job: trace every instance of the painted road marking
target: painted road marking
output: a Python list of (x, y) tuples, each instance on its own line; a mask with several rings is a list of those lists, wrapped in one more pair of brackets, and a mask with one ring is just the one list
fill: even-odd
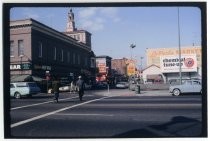
[(115, 116), (112, 114), (62, 114), (59, 113), (55, 115), (69, 116)]
[(107, 98), (109, 97), (103, 97), (101, 98), (92, 100), (78, 104), (71, 106), (60, 109), (55, 111), (51, 112), (41, 115), (35, 117), (25, 120), (12, 124), (11, 123), (11, 128), (12, 128), (25, 124), (39, 119), (52, 115), (66, 110), (71, 109), (75, 107), (76, 107), (86, 104), (97, 101)]
[[(33, 104), (21, 106), (19, 107), (11, 108), (11, 110), (14, 110), (23, 108), (35, 106), (44, 104), (54, 102), (54, 100), (50, 100), (52, 101), (48, 101), (40, 103)], [(59, 101), (62, 101), (75, 98), (78, 98), (78, 96), (74, 97), (62, 99), (59, 99)]]

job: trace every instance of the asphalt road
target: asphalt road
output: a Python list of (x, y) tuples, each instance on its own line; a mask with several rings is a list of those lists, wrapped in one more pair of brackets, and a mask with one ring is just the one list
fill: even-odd
[(53, 100), (53, 95), (49, 94), (39, 94), (31, 98), (15, 99), (11, 99), (11, 136), (15, 138), (132, 138), (165, 137), (199, 137), (202, 132), (202, 104), (201, 95), (186, 95), (177, 97), (169, 95), (168, 91), (153, 91), (141, 92), (141, 94), (136, 94), (132, 91), (130, 91), (126, 90), (112, 90), (108, 92), (107, 90), (93, 91), (86, 91), (84, 98), (84, 101), (80, 102), (77, 94), (61, 93), (59, 103), (55, 103)]

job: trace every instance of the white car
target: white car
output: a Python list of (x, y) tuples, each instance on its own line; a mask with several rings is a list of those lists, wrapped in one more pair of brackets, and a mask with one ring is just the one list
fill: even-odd
[(183, 85), (171, 85), (169, 88), (169, 92), (173, 94), (172, 95), (178, 96), (183, 93), (202, 93), (202, 89), (201, 82), (198, 80), (186, 80), (186, 81), (181, 84)]
[(126, 82), (119, 82), (116, 84), (116, 88), (128, 88), (128, 83)]
[(59, 87), (59, 91), (63, 92), (68, 91), (70, 91), (70, 86), (61, 86), (63, 87)]
[(32, 96), (34, 94), (40, 93), (41, 90), (40, 89), (35, 82), (19, 82), (15, 83), (10, 83), (10, 96), (13, 97), (17, 98), (18, 99), (22, 97), (23, 96)]

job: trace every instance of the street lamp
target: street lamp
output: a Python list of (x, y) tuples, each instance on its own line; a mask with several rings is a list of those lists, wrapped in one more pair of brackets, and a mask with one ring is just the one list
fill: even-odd
[(132, 59), (132, 49), (136, 47), (136, 45), (132, 44), (130, 45), (131, 53), (131, 61)]
[[(106, 67), (106, 80), (109, 74), (109, 67)], [(107, 80), (107, 89), (109, 95), (109, 81), (111, 80)]]
[(145, 57), (140, 57), (141, 63), (141, 72), (142, 70), (142, 59)]
[(21, 67), (21, 76), (22, 74), (22, 59), (24, 56), (22, 53), (19, 57), (21, 58), (21, 64), (20, 69)]

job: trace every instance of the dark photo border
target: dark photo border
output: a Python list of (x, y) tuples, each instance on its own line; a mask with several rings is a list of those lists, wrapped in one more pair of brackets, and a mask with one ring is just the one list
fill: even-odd
[(200, 9), (201, 13), (201, 24), (202, 44), (201, 42), (202, 50), (202, 104), (202, 133), (199, 137), (207, 137), (208, 130), (207, 111), (207, 56), (207, 3), (205, 2), (118, 2), (106, 2), (108, 3), (102, 2), (104, 3), (3, 3), (3, 17), (2, 15), (3, 21), (3, 57), (3, 92), (4, 126), (4, 138), (7, 139), (14, 139), (11, 135), (10, 124), (10, 97), (8, 93), (10, 92), (10, 57), (10, 51), (9, 47), (10, 43), (10, 32), (9, 28), (10, 22), (10, 12), (11, 8), (22, 7), (77, 7), (161, 7), (178, 7), (176, 6), (183, 7), (197, 7)]

